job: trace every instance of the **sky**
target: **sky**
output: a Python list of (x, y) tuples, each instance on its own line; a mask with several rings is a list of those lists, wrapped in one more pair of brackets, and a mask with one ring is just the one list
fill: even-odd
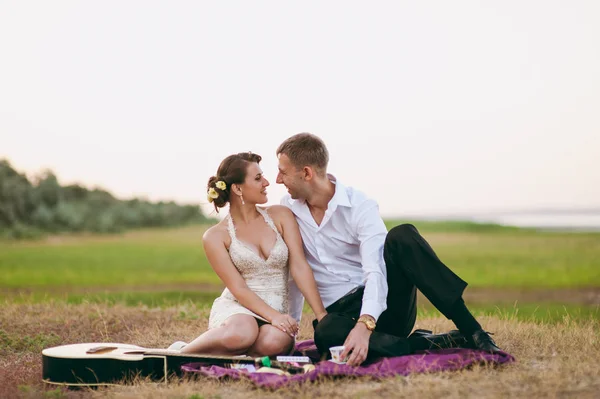
[(106, 1), (0, 1), (0, 159), (7, 158), (17, 170), (33, 175), (49, 167), (62, 183), (104, 188), (120, 198), (138, 197), (201, 204), (207, 213), (206, 182), (226, 155), (247, 150), (263, 155), (262, 169), (270, 181), (269, 204), (278, 204), (285, 190), (274, 182), (277, 171), (276, 147), (286, 138), (298, 132), (312, 132), (324, 140), (330, 151), (329, 171), (346, 185), (355, 187), (378, 201), (383, 216), (565, 207), (576, 209), (600, 205), (600, 1), (389, 1), (369, 2), (347, 1), (229, 1)]

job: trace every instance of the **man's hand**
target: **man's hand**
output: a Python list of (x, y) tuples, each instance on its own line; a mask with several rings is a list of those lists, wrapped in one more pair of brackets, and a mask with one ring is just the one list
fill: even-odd
[(340, 357), (344, 360), (349, 353), (351, 353), (346, 363), (351, 366), (358, 366), (364, 362), (367, 357), (369, 345), (369, 340), (371, 333), (367, 328), (365, 324), (361, 322), (362, 323), (357, 323), (348, 336), (344, 343), (345, 348)]

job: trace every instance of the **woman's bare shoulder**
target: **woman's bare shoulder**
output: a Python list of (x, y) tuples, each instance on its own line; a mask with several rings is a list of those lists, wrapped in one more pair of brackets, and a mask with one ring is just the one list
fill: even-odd
[(294, 216), (292, 212), (288, 207), (281, 205), (274, 205), (262, 208), (263, 209), (265, 209), (274, 220), (279, 220), (287, 218), (293, 218)]
[(221, 243), (227, 245), (228, 247), (231, 239), (228, 232), (227, 228), (227, 224), (226, 220), (223, 220), (218, 223), (214, 225), (207, 229), (203, 235), (203, 244), (211, 244), (213, 245)]
[(281, 235), (285, 230), (284, 226), (292, 222), (296, 224), (295, 218), (293, 214), (290, 209), (284, 206), (280, 205), (273, 205), (262, 209), (268, 210), (267, 211), (277, 228)]

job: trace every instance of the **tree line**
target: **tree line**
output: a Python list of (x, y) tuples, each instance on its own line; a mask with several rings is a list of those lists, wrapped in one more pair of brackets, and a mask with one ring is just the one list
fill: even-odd
[(0, 160), (0, 236), (12, 238), (34, 238), (46, 233), (81, 232), (113, 233), (132, 228), (177, 226), (194, 223), (205, 223), (209, 221), (203, 213), (198, 205), (179, 205), (174, 202), (152, 202), (138, 198), (123, 200), (117, 199), (109, 192), (96, 188), (91, 190), (78, 184), (61, 186), (53, 172), (47, 169), (30, 180), (26, 175), (15, 170), (7, 160)]

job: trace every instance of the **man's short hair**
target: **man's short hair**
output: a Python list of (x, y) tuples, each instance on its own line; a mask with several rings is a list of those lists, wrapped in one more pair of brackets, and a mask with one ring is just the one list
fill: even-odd
[(298, 170), (306, 166), (313, 166), (321, 176), (326, 172), (329, 159), (329, 154), (324, 142), (318, 137), (310, 133), (299, 133), (288, 138), (277, 148), (276, 155), (284, 154), (289, 158), (291, 162)]

